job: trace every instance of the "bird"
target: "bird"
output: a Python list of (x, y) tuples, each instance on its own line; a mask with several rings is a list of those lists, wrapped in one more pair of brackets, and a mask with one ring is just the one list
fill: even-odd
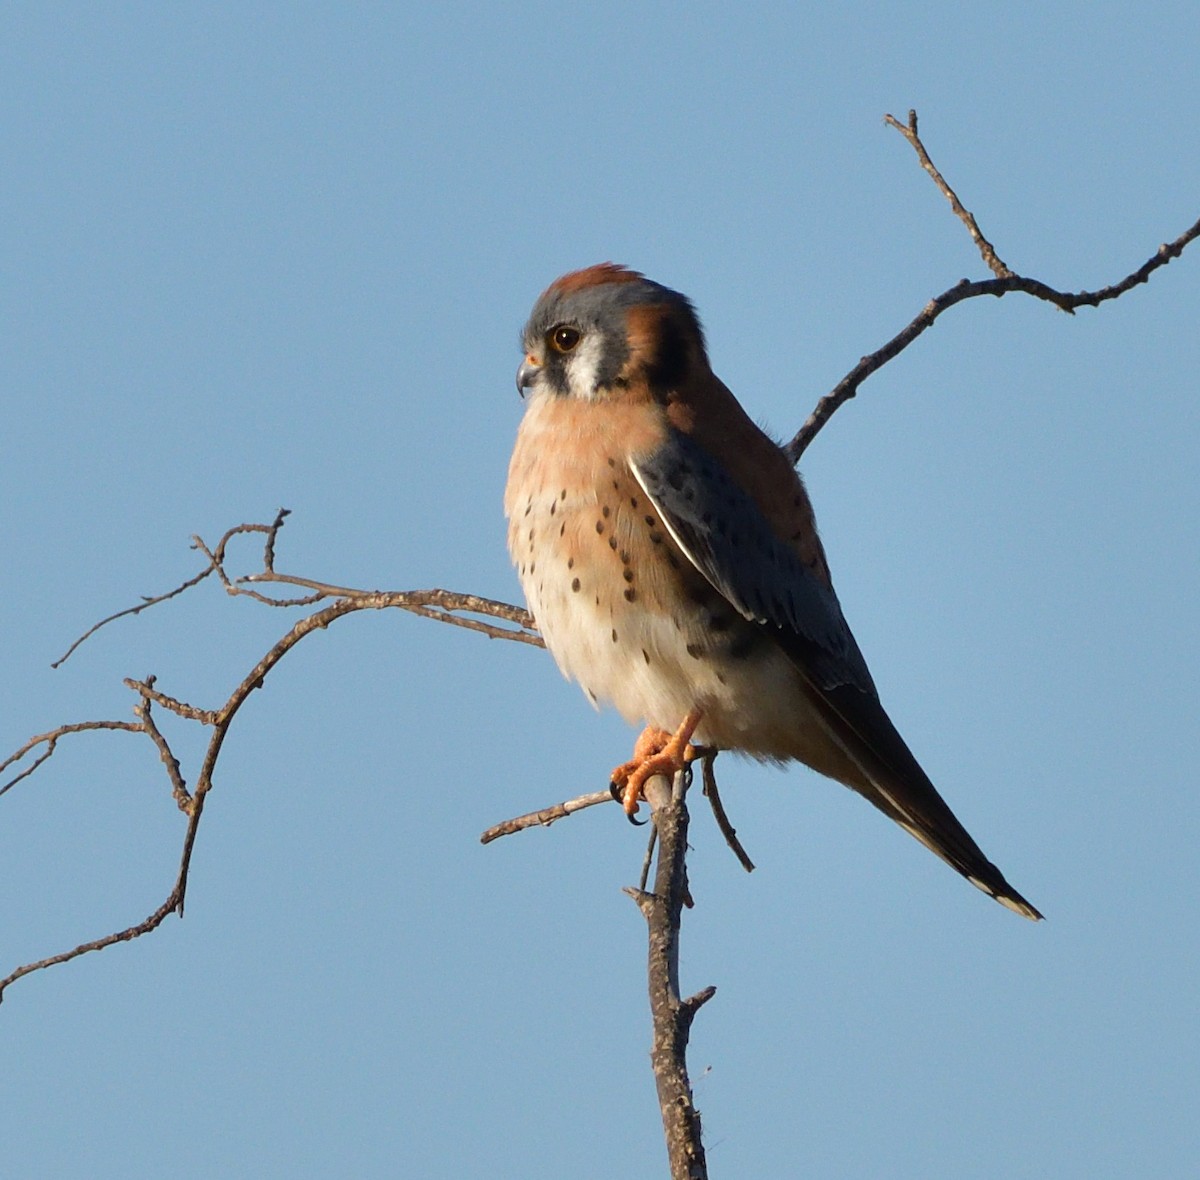
[(516, 387), (526, 402), (510, 463), (504, 497), (508, 548), (535, 623), (563, 675), (579, 684), (593, 705), (612, 704), (629, 723), (644, 726), (631, 760), (613, 770), (613, 790), (632, 819), (648, 777), (680, 770), (700, 750), (730, 750), (770, 763), (800, 762), (857, 792), (990, 897), (1029, 920), (1043, 917), (1005, 878), (959, 822), (890, 720), (838, 600), (805, 484), (782, 448), (755, 423), (711, 368), (702, 325), (689, 298), (627, 267), (608, 262), (567, 273), (541, 293), (524, 328)]

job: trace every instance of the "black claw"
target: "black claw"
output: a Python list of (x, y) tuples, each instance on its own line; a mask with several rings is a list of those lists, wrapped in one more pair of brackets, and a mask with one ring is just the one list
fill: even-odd
[[(610, 793), (614, 801), (623, 805), (624, 801), (624, 789), (615, 782), (610, 782)], [(627, 817), (630, 823), (635, 826), (643, 826), (647, 821), (635, 819), (634, 816), (627, 813)]]

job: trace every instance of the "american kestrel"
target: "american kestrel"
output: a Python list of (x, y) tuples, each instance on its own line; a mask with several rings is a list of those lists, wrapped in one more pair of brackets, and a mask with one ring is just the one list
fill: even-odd
[(633, 757), (612, 776), (630, 815), (648, 776), (681, 768), (696, 745), (739, 752), (771, 762), (799, 761), (855, 790), (992, 898), (1029, 919), (1041, 917), (984, 855), (926, 776), (884, 710), (862, 654), (841, 612), (804, 484), (783, 452), (751, 419), (710, 367), (701, 326), (689, 299), (624, 267), (608, 263), (567, 274), (541, 295), (524, 330), (518, 390), (529, 397), (511, 461), (505, 497), (509, 549), (535, 621), (560, 669), (596, 703), (611, 702), (628, 721), (646, 725)]

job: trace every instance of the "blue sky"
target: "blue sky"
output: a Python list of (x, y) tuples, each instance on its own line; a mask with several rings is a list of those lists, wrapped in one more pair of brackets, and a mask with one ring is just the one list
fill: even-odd
[[(59, 671), (48, 666), (89, 623), (195, 571), (189, 540), (290, 507), (278, 568), (343, 584), (520, 595), (502, 543), (501, 486), (521, 407), (513, 388), (518, 331), (538, 291), (563, 270), (614, 258), (691, 295), (706, 323), (714, 366), (757, 418), (785, 437), (843, 374), (958, 278), (985, 275), (969, 239), (882, 114), (917, 107), (928, 147), (1010, 266), (1066, 288), (1097, 287), (1128, 272), (1200, 216), (1195, 5), (892, 6), (514, 5), (7, 5), (0, 19), (2, 324), (0, 746), (66, 721), (130, 715), (122, 677), (156, 673), (165, 692), (216, 705), (289, 623), (211, 586), (99, 634)], [(1200, 252), (1194, 247), (1144, 288), (1075, 318), (1017, 296), (958, 306), (836, 416), (803, 463), (844, 607), (896, 723), (976, 839), (1049, 920), (1036, 928), (992, 904), (851, 794), (807, 772), (723, 761), (723, 797), (759, 870), (747, 877), (698, 810), (681, 972), (685, 989), (719, 988), (696, 1022), (691, 1060), (714, 1176), (967, 1177), (1181, 1175), (1196, 1158), (1198, 857), (1197, 578)], [(228, 742), (197, 846), (187, 916), (149, 937), (18, 982), (0, 1007), (0, 1140), (12, 1175), (660, 1177), (666, 1168), (648, 1055), (643, 921), (620, 889), (638, 874), (644, 839), (607, 808), (482, 848), (477, 833), (496, 820), (600, 786), (634, 736), (613, 713), (595, 714), (545, 655), (389, 612), (352, 617), (300, 645), (248, 705)], [(182, 827), (150, 743), (103, 734), (63, 744), (51, 765), (0, 799), (0, 971), (138, 920), (166, 896)], [(190, 778), (197, 735), (169, 727)]]

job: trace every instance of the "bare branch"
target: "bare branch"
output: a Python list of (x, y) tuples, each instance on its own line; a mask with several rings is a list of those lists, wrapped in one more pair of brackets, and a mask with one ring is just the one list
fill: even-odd
[[(182, 916), (182, 904), (191, 851), (203, 806), (203, 799), (198, 792), (187, 808), (188, 819), (181, 865), (175, 884), (164, 902), (141, 922), (97, 939), (82, 943), (72, 949), (18, 967), (0, 981), (0, 1003), (9, 986), (20, 978), (40, 970), (71, 961), (85, 954), (139, 937), (158, 928), (170, 913), (179, 912)], [(47, 750), (31, 770), (50, 756), (59, 737), (65, 734), (97, 729), (108, 729), (147, 733), (158, 748), (165, 764), (174, 759), (149, 718), (147, 698), (143, 697), (142, 704), (134, 710), (142, 717), (142, 722), (88, 722), (65, 726), (32, 739), (0, 767), (7, 766), (42, 742), (47, 744)], [(149, 676), (143, 687), (148, 688), (154, 678)]]
[(976, 223), (931, 161), (917, 133), (917, 113), (911, 110), (907, 126), (888, 114), (885, 121), (899, 130), (916, 150), (921, 162), (969, 230), (984, 260), (999, 277), (973, 282), (964, 279), (933, 299), (900, 333), (874, 352), (863, 357), (827, 396), (822, 397), (801, 428), (783, 449), (793, 463), (797, 463), (808, 446), (840, 406), (854, 397), (863, 381), (906, 348), (946, 310), (967, 299), (987, 295), (1000, 297), (1011, 292), (1020, 292), (1048, 302), (1071, 314), (1079, 307), (1093, 307), (1116, 298), (1149, 279), (1154, 272), (1179, 256), (1187, 245), (1200, 235), (1200, 219), (1173, 241), (1161, 246), (1142, 266), (1119, 281), (1095, 291), (1063, 292), (1035, 279), (1015, 274), (1002, 262)]
[[(109, 623), (173, 598), (215, 573), (225, 589), (231, 596), (244, 596), (273, 607), (305, 607), (329, 598), (354, 600), (363, 609), (399, 608), (432, 620), (480, 632), (492, 638), (515, 641), (538, 647), (545, 647), (530, 613), (521, 607), (476, 595), (438, 589), (419, 591), (385, 591), (356, 589), (275, 572), (274, 567), (276, 539), (289, 510), (281, 509), (272, 524), (241, 524), (227, 530), (212, 549), (198, 535), (192, 538), (193, 547), (205, 555), (209, 563), (203, 570), (167, 593), (144, 599), (140, 604), (104, 618), (77, 639), (52, 667), (58, 667), (86, 640)], [(226, 570), (226, 550), (232, 538), (250, 533), (266, 534), (263, 570), (233, 579)], [(286, 584), (312, 590), (312, 594), (286, 599), (273, 599), (251, 588), (255, 584)], [(156, 701), (182, 716), (213, 721), (179, 702), (154, 696)], [(494, 617), (515, 626), (502, 628), (463, 615)]]

